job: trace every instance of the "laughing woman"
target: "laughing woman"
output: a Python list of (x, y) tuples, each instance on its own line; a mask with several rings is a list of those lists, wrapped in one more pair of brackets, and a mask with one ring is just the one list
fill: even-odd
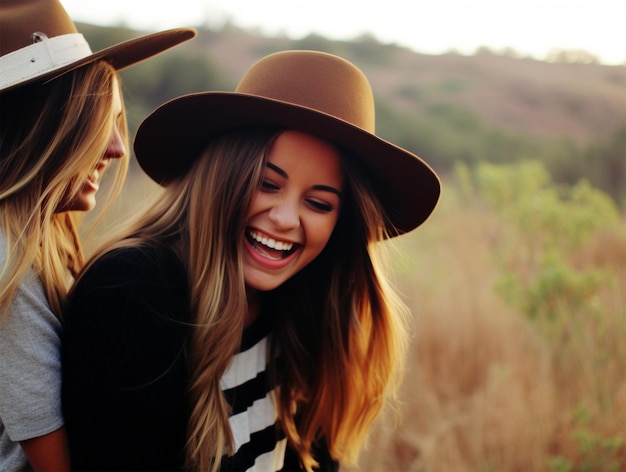
[(379, 242), (413, 230), (427, 219), (438, 201), (440, 186), (436, 174), (418, 157), (375, 136), (373, 98), (368, 81), (357, 67), (337, 56), (311, 51), (289, 51), (266, 56), (247, 72), (234, 93), (208, 92), (180, 97), (160, 107), (141, 124), (135, 143), (136, 156), (145, 172), (164, 187), (164, 193), (90, 263), (70, 295), (63, 355), (63, 402), (75, 470), (337, 470), (340, 462), (354, 462), (367, 431), (399, 383), (406, 345), (405, 310), (383, 273)]
[(112, 188), (120, 188), (127, 166), (127, 129), (117, 70), (151, 56), (193, 36), (193, 29), (140, 37), (93, 54), (60, 4), (54, 0), (3, 0), (0, 4), (0, 388), (0, 469), (4, 472), (31, 470), (70, 470), (61, 412), (61, 388), (60, 357), (62, 307), (69, 285), (83, 265), (81, 245), (77, 236), (73, 213), (91, 210), (96, 205), (96, 194), (105, 169), (115, 166)]

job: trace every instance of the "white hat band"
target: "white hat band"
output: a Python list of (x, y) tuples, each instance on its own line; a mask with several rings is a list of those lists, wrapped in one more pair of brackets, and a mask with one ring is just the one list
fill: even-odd
[(0, 90), (15, 84), (55, 70), (91, 55), (92, 51), (82, 34), (78, 33), (61, 35), (49, 39), (41, 33), (34, 33), (40, 41), (0, 57)]

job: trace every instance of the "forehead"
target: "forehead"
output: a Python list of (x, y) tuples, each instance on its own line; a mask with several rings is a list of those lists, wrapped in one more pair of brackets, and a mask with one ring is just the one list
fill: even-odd
[(290, 176), (297, 172), (300, 176), (327, 180), (335, 184), (343, 182), (344, 173), (339, 151), (331, 143), (306, 133), (294, 131), (285, 131), (278, 136), (273, 143), (268, 153), (267, 160), (281, 168)]

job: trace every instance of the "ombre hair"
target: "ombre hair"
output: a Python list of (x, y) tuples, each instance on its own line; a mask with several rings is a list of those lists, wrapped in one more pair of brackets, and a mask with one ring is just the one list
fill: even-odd
[[(326, 247), (314, 261), (280, 287), (264, 294), (263, 301), (277, 318), (276, 329), (270, 338), (269, 358), (270, 372), (278, 387), (275, 398), (280, 425), (309, 472), (315, 464), (312, 452), (315, 443), (324, 440), (334, 459), (347, 462), (355, 460), (366, 433), (383, 406), (385, 400), (398, 387), (406, 347), (405, 308), (388, 285), (377, 249), (377, 242), (384, 238), (385, 219), (364, 172), (354, 158), (341, 153), (347, 180), (347, 189), (336, 227)], [(115, 240), (100, 250), (98, 254), (120, 247), (162, 244), (175, 248), (188, 271), (193, 329), (190, 362), (190, 397), (192, 409), (188, 426), (187, 467), (192, 470), (218, 470), (222, 456), (233, 452), (234, 442), (228, 421), (229, 407), (221, 391), (220, 380), (239, 347), (248, 309), (242, 259), (244, 236), (248, 211), (261, 179), (267, 152), (280, 130), (255, 128), (235, 131), (214, 139), (186, 173), (169, 184), (139, 219), (120, 231)]]
[[(101, 61), (80, 68), (44, 84), (29, 85), (1, 94), (0, 103), (0, 229), (6, 241), (6, 262), (0, 269), (0, 319), (4, 316), (14, 297), (18, 286), (30, 268), (40, 277), (51, 308), (59, 319), (69, 284), (83, 266), (83, 255), (74, 215), (69, 212), (57, 213), (62, 204), (76, 197), (106, 151), (115, 119), (125, 144), (129, 141), (124, 109), (117, 119), (112, 117), (113, 89), (117, 72), (108, 64)], [(120, 191), (129, 161), (126, 155), (116, 167), (110, 196), (112, 200)]]
[(380, 242), (387, 237), (388, 222), (375, 196), (368, 174), (355, 156), (342, 152), (342, 161), (347, 180), (340, 215), (332, 236), (321, 254), (306, 267), (270, 294), (272, 310), (276, 313), (276, 332), (271, 341), (271, 356), (280, 360), (273, 374), (277, 377), (279, 417), (292, 446), (298, 451), (304, 466), (309, 472), (316, 464), (310, 452), (313, 444), (323, 441), (334, 459), (350, 464), (355, 462), (369, 430), (387, 400), (394, 398), (402, 379), (408, 341), (408, 310), (392, 287), (387, 272), (386, 248)]

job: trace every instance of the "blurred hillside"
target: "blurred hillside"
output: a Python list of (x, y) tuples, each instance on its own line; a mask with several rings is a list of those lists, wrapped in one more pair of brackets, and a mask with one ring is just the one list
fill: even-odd
[[(286, 49), (315, 49), (337, 54), (353, 62), (363, 70), (371, 81), (377, 101), (377, 118), (378, 134), (426, 158), (439, 173), (446, 174), (458, 161), (473, 165), (479, 162), (509, 163), (529, 159), (537, 159), (543, 161), (557, 182), (574, 184), (583, 177), (605, 190), (621, 205), (626, 199), (626, 66), (603, 66), (593, 62), (593, 58), (581, 52), (561, 52), (560, 61), (550, 63), (491, 52), (483, 48), (474, 56), (464, 56), (452, 53), (438, 56), (419, 54), (405, 48), (380, 43), (367, 35), (352, 41), (332, 41), (313, 35), (300, 40), (263, 36), (228, 25), (219, 31), (201, 29), (196, 39), (164, 55), (122, 73), (132, 131), (146, 114), (166, 100), (185, 93), (208, 90), (233, 90), (238, 80), (252, 63), (269, 53)], [(139, 34), (125, 28), (105, 28), (84, 24), (79, 26), (95, 50)]]

